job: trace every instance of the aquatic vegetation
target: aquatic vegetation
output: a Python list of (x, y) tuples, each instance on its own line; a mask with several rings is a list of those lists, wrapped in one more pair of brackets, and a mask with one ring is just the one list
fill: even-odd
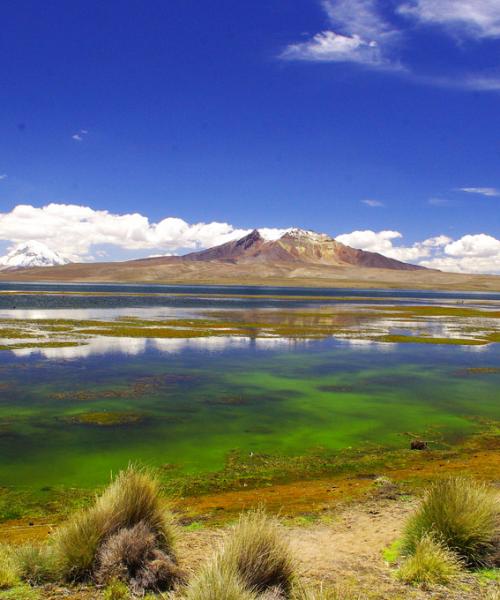
[(458, 557), (445, 546), (434, 538), (431, 534), (424, 534), (416, 543), (413, 549), (413, 553), (405, 559), (398, 571), (396, 576), (406, 583), (417, 584), (434, 585), (439, 584), (444, 585), (448, 584), (451, 580), (459, 575), (462, 565)]
[[(500, 311), (482, 308), (443, 306), (409, 306), (380, 304), (374, 305), (362, 305), (327, 308), (277, 310), (215, 311), (192, 318), (147, 319), (130, 316), (113, 320), (83, 319), (40, 319), (34, 320), (12, 319), (0, 319), (0, 338), (13, 341), (1, 345), (0, 349), (18, 349), (34, 347), (56, 347), (47, 344), (84, 343), (93, 337), (101, 337), (159, 339), (165, 338), (182, 339), (225, 336), (248, 337), (282, 337), (294, 339), (318, 339), (333, 336), (345, 339), (357, 339), (377, 341), (383, 343), (451, 344), (456, 345), (483, 345), (499, 341), (498, 321), (500, 317)], [(424, 331), (428, 326), (437, 328), (437, 333)], [(29, 338), (30, 342), (18, 342), (23, 338)], [(305, 301), (294, 296), (293, 302)]]
[(89, 577), (95, 567), (96, 559), (102, 542), (122, 529), (130, 528), (142, 522), (147, 525), (155, 537), (158, 547), (174, 559), (174, 546), (175, 532), (171, 517), (165, 508), (158, 481), (145, 471), (134, 467), (129, 467), (118, 475), (90, 508), (75, 515), (56, 535), (54, 543), (61, 573), (65, 579), (76, 580)]
[(431, 486), (417, 511), (409, 520), (405, 529), (403, 541), (403, 553), (414, 556), (422, 537), (429, 535), (455, 553), (469, 565), (479, 565), (487, 563), (496, 543), (498, 543), (499, 511), (499, 499), (492, 489), (485, 484), (465, 478), (458, 477), (438, 480)]
[(129, 412), (94, 412), (82, 413), (61, 418), (66, 422), (71, 424), (92, 425), (107, 427), (132, 424), (137, 423), (144, 419), (144, 416), (139, 413)]

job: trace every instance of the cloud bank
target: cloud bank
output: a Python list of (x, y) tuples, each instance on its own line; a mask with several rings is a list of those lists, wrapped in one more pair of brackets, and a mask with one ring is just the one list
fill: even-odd
[(494, 237), (483, 233), (475, 234), (467, 234), (456, 240), (444, 235), (429, 238), (408, 246), (394, 244), (395, 240), (404, 238), (399, 231), (385, 230), (376, 232), (371, 230), (363, 230), (340, 235), (335, 238), (342, 243), (357, 248), (373, 252), (377, 252), (389, 257), (406, 262), (410, 262), (431, 268), (460, 273), (483, 273), (500, 274), (500, 241)]
[[(107, 259), (101, 247), (107, 245), (123, 250), (133, 252), (134, 256), (161, 255), (210, 247), (243, 237), (252, 230), (221, 222), (199, 223), (191, 224), (180, 218), (168, 217), (155, 223), (139, 213), (115, 214), (105, 210), (95, 210), (86, 206), (53, 203), (42, 207), (20, 204), (9, 212), (0, 213), (0, 240), (13, 245), (34, 240), (44, 243), (48, 248), (75, 262)], [(476, 273), (500, 273), (500, 240), (484, 233), (469, 234), (455, 240), (444, 235), (428, 238), (410, 245), (404, 245), (402, 232), (393, 230), (359, 230), (335, 236), (337, 240), (352, 247), (379, 253), (400, 260), (449, 271)], [(277, 239), (287, 230), (278, 228), (262, 228), (261, 232), (266, 239)]]
[(220, 244), (244, 235), (250, 230), (234, 228), (231, 224), (218, 222), (190, 224), (180, 218), (168, 217), (156, 223), (150, 222), (148, 218), (138, 213), (124, 214), (114, 214), (104, 210), (95, 210), (86, 206), (52, 203), (40, 208), (29, 205), (18, 205), (12, 211), (0, 214), (0, 239), (13, 243), (34, 240), (43, 242), (50, 248), (56, 250), (73, 261), (92, 260), (91, 251), (93, 246), (109, 244), (125, 250), (162, 250), (166, 253), (181, 249), (196, 249)]

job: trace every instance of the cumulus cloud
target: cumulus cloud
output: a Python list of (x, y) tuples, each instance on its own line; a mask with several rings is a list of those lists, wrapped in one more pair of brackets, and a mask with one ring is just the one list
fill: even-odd
[(169, 217), (155, 223), (139, 213), (123, 214), (114, 214), (104, 210), (95, 210), (86, 206), (53, 203), (39, 208), (29, 205), (18, 205), (12, 211), (0, 214), (0, 239), (14, 243), (32, 240), (42, 241), (50, 248), (60, 252), (74, 261), (90, 259), (89, 252), (93, 246), (108, 244), (127, 250), (160, 250), (164, 253), (182, 249), (193, 249), (209, 247), (241, 237), (251, 230), (245, 229), (238, 229), (227, 223), (218, 222), (189, 224), (181, 218)]
[(402, 5), (399, 10), (403, 14), (411, 16), (423, 23), (442, 25), (454, 28), (459, 28), (463, 33), (474, 37), (493, 38), (500, 37), (500, 3), (496, 0), (414, 0)]
[(500, 190), (492, 187), (464, 187), (457, 190), (463, 192), (477, 194), (489, 197), (493, 197), (500, 196)]
[(379, 253), (392, 258), (450, 272), (471, 273), (487, 273), (500, 274), (500, 240), (485, 234), (464, 235), (456, 241), (445, 235), (441, 235), (425, 239), (408, 246), (393, 243), (397, 240), (401, 240), (403, 236), (400, 232), (389, 230), (378, 231), (364, 230), (340, 235), (336, 237), (338, 241), (356, 248)]

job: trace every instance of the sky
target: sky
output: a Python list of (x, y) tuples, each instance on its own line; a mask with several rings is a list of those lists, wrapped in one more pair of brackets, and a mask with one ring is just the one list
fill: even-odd
[(7, 0), (2, 3), (0, 39), (0, 254), (25, 241), (37, 240), (72, 260), (115, 260), (182, 252), (232, 240), (255, 228), (279, 229), (294, 226), (325, 232), (350, 245), (443, 270), (500, 273), (500, 4), (499, 0), (268, 0), (264, 2), (165, 0), (84, 0)]

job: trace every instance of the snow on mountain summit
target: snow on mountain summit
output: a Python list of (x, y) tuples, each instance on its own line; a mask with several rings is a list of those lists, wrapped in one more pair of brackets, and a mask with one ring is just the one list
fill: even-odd
[(318, 233), (310, 230), (306, 230), (295, 227), (280, 229), (261, 228), (257, 230), (264, 240), (269, 241), (275, 241), (284, 237), (296, 239), (308, 239), (311, 241), (322, 241), (332, 239), (326, 234)]
[(15, 246), (4, 256), (0, 258), (0, 269), (4, 270), (11, 269), (16, 269), (38, 267), (46, 267), (66, 264), (70, 261), (57, 252), (52, 250), (42, 243), (35, 240), (20, 243)]

